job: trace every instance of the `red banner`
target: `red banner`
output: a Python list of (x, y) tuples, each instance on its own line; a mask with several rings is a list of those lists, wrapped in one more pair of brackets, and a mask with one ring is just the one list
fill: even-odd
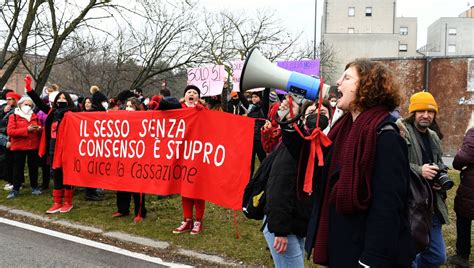
[(215, 111), (191, 109), (178, 109), (180, 110), (131, 112), (124, 111), (104, 112), (67, 113), (61, 123), (56, 146), (54, 166), (63, 166), (64, 184), (105, 189), (166, 195), (171, 194), (180, 194), (187, 197), (207, 200), (224, 207), (234, 209), (240, 209), (244, 189), (249, 179), (254, 120), (248, 118)]

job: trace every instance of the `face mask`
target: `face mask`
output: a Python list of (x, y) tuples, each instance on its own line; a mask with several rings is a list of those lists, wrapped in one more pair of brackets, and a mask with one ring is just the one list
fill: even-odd
[[(306, 117), (306, 121), (305, 125), (311, 130), (316, 128), (317, 114), (313, 114), (315, 113), (311, 114)], [(324, 115), (321, 115), (320, 117), (319, 126), (321, 130), (323, 130), (328, 126), (329, 122), (328, 117)]]
[(128, 111), (133, 111), (135, 110), (131, 107), (126, 107), (125, 110)]
[(31, 112), (31, 107), (26, 105), (24, 106), (22, 106), (21, 111), (22, 109), (23, 113), (28, 114)]
[(107, 110), (109, 106), (108, 102), (103, 102), (101, 103), (103, 107)]
[(65, 108), (69, 105), (68, 104), (67, 102), (57, 102), (56, 104), (57, 108), (61, 108), (59, 109)]
[(331, 101), (330, 104), (331, 107), (335, 107), (337, 103), (337, 101)]

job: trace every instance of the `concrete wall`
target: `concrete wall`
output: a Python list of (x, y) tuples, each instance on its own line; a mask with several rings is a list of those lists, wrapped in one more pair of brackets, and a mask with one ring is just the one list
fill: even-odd
[[(354, 28), (355, 33), (393, 33), (394, 19), (394, 0), (367, 0), (363, 1), (357, 0), (340, 0), (336, 1), (330, 0), (325, 1), (327, 19), (326, 17), (327, 28), (323, 28), (322, 32), (331, 33), (347, 33), (349, 28)], [(355, 16), (348, 16), (348, 11), (349, 7), (355, 8)], [(372, 7), (372, 16), (366, 16), (366, 7)]]
[[(438, 123), (444, 136), (442, 141), (444, 154), (454, 156), (462, 144), (464, 135), (470, 121), (474, 120), (474, 104), (459, 103), (461, 98), (470, 99), (474, 98), (474, 92), (467, 92), (467, 72), (468, 58), (432, 58), (429, 64), (428, 72), (429, 76), (428, 83), (428, 88), (435, 98), (439, 107), (439, 112), (436, 117)], [(409, 97), (415, 92), (423, 90), (424, 84), (426, 59), (419, 58), (406, 60), (400, 59), (396, 59), (378, 60), (384, 63), (392, 69), (398, 74), (402, 87), (402, 95), (405, 99), (401, 107), (402, 116), (408, 116)]]
[[(407, 44), (408, 48), (407, 52), (398, 52), (398, 57), (407, 57), (418, 56), (418, 53), (416, 52), (417, 46), (417, 18), (409, 17), (397, 17), (395, 21), (395, 30), (394, 34), (397, 35), (398, 33), (399, 43), (402, 44)], [(400, 35), (400, 27), (408, 27), (408, 35)]]
[[(427, 50), (429, 56), (441, 56), (464, 55), (470, 55), (474, 54), (474, 18), (440, 18), (428, 27), (426, 50)], [(447, 45), (455, 45), (457, 50), (453, 53), (450, 53), (447, 48)], [(456, 34), (451, 36), (449, 33), (450, 27), (456, 29)]]

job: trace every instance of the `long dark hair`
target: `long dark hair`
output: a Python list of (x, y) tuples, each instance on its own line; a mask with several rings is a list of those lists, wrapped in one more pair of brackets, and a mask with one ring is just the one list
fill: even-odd
[(91, 110), (88, 111), (95, 111), (98, 109), (93, 105), (92, 100), (92, 98), (88, 96), (86, 98), (85, 96), (81, 104), (81, 111), (87, 111), (85, 107), (85, 104), (87, 100), (89, 100), (91, 104)]
[(60, 91), (56, 96), (53, 102), (52, 108), (53, 110), (57, 109), (57, 102), (61, 95), (64, 95), (67, 101), (68, 105), (68, 110), (73, 111), (77, 111), (77, 108), (69, 93), (68, 93), (64, 91)]

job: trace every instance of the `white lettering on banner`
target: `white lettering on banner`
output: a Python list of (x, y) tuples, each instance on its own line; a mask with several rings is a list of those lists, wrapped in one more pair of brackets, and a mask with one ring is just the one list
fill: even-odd
[(142, 131), (138, 135), (142, 138), (149, 134), (151, 138), (162, 138), (166, 137), (171, 138), (179, 138), (183, 139), (184, 137), (186, 125), (183, 119), (178, 120), (173, 118), (167, 119), (146, 119), (142, 120)]
[(224, 65), (214, 65), (210, 66), (207, 66), (195, 68), (189, 68), (187, 71), (188, 75), (188, 79), (187, 84), (194, 85), (200, 88), (201, 93), (201, 97), (206, 96), (215, 96), (221, 94), (224, 83), (225, 77)]

